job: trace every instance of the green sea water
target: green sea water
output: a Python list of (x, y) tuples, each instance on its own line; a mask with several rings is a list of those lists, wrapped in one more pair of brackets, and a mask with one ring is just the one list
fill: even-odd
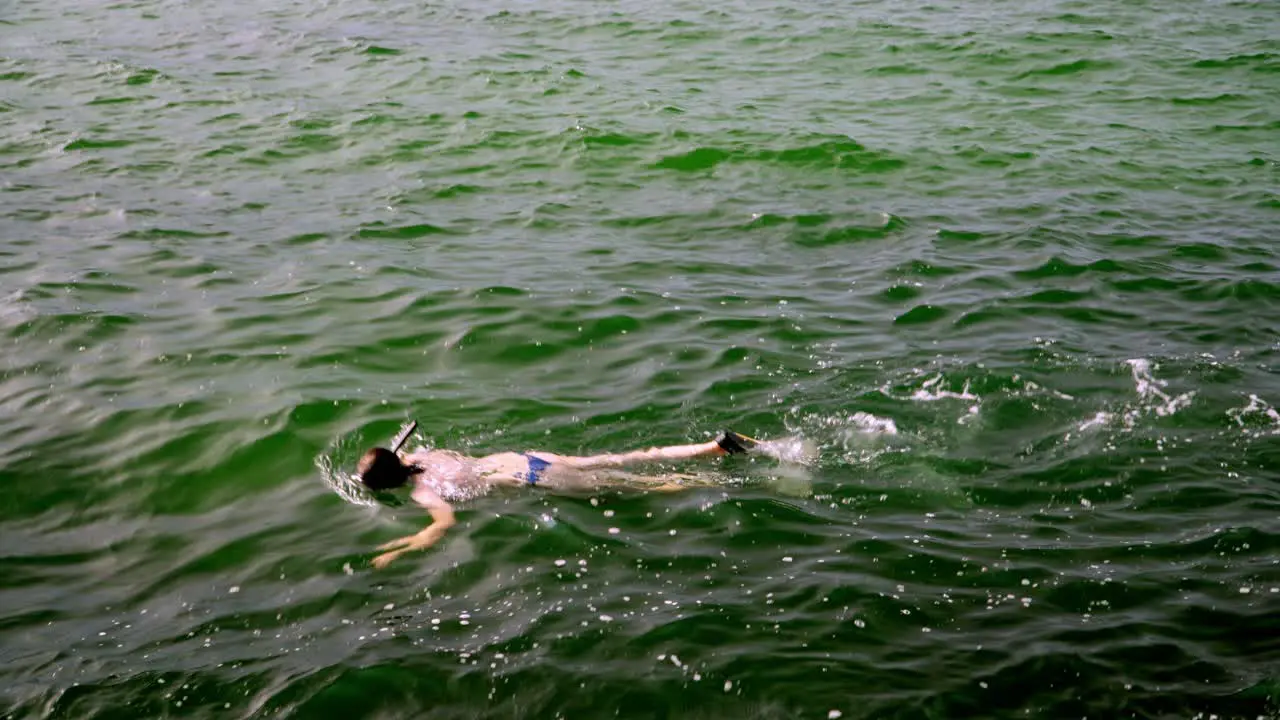
[[(714, 3), (565, 0), (541, 2), (0, 0), (0, 717), (20, 718), (1277, 718), (1280, 706), (1280, 7), (1270, 1), (1102, 0)], [(373, 547), (422, 527), (424, 515), (406, 503), (372, 503), (349, 484), (356, 456), (417, 418), (418, 443), (476, 453), (532, 449), (579, 454), (705, 440), (724, 426), (817, 449), (809, 464), (748, 457), (676, 467), (718, 483), (678, 493), (507, 491), (458, 504), (459, 524), (439, 546), (373, 571)]]

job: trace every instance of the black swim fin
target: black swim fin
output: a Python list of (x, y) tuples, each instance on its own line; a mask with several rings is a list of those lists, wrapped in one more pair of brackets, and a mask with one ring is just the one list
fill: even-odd
[(745, 454), (751, 451), (759, 444), (758, 440), (738, 433), (730, 429), (726, 429), (722, 433), (716, 440), (717, 444), (728, 454)]

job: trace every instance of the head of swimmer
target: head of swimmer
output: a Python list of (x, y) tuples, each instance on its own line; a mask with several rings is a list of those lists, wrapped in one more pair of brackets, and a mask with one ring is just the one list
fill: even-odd
[(377, 491), (393, 489), (405, 485), (418, 470), (415, 466), (405, 465), (395, 453), (385, 448), (372, 448), (363, 455), (357, 466), (357, 472), (360, 479), (367, 488)]

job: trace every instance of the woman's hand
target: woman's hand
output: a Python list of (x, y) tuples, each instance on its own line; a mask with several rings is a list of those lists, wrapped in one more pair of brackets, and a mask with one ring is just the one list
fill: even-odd
[(456, 523), (451, 506), (437, 495), (426, 488), (420, 487), (412, 495), (413, 500), (428, 510), (433, 522), (420, 532), (413, 535), (403, 537), (381, 545), (376, 549), (384, 552), (371, 560), (373, 567), (380, 569), (385, 567), (399, 556), (408, 552), (426, 549), (442, 538), (447, 530)]
[(383, 568), (398, 557), (408, 552), (423, 550), (430, 547), (443, 537), (448, 528), (454, 524), (450, 515), (447, 522), (436, 521), (419, 533), (397, 539), (379, 546), (377, 550), (386, 551), (372, 559), (371, 564), (378, 569)]
[(378, 546), (377, 551), (387, 551), (374, 558), (371, 562), (374, 567), (380, 569), (385, 567), (392, 561), (404, 553), (428, 547), (430, 542), (424, 544), (418, 541), (420, 533), (395, 540)]

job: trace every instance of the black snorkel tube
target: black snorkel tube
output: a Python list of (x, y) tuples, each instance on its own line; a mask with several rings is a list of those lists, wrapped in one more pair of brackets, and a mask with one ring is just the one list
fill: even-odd
[(410, 420), (393, 439), (391, 449), (392, 453), (398, 454), (410, 436), (417, 429), (417, 422), (414, 420)]

